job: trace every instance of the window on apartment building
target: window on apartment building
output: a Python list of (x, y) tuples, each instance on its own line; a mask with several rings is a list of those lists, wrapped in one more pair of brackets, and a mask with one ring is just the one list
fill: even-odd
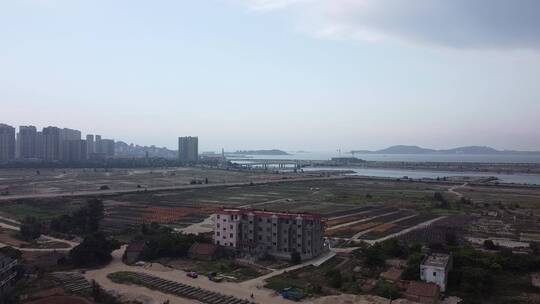
[(258, 218), (258, 221), (261, 222), (262, 222), (262, 218)]
[(253, 221), (251, 220), (250, 219), (249, 224), (253, 224)]
[(259, 240), (262, 240), (262, 236), (259, 236)]
[(433, 272), (433, 276), (436, 276), (438, 274), (435, 272)]
[(267, 218), (267, 223), (270, 223), (271, 222), (270, 218)]
[(296, 228), (301, 229), (301, 225), (300, 224), (296, 226), (298, 227)]
[(277, 246), (277, 243), (275, 242), (272, 243), (274, 244), (272, 245)]
[(277, 236), (277, 232), (276, 234), (274, 231), (273, 236)]
[(218, 213), (217, 218), (218, 219), (220, 219), (220, 215)]
[(216, 236), (220, 236), (220, 232), (218, 230), (216, 234), (218, 235)]
[(233, 234), (231, 232), (230, 237), (231, 238), (233, 238)]
[(300, 234), (298, 234), (298, 238), (301, 238), (303, 236)]
[(231, 229), (233, 229), (233, 225), (231, 223), (230, 228)]
[(267, 236), (267, 241), (271, 241), (271, 237), (269, 236)]
[(252, 234), (253, 232), (253, 230), (249, 230), (249, 233)]
[(215, 242), (217, 243), (215, 244), (220, 245), (220, 241), (219, 240)]
[(217, 227), (220, 228), (220, 223), (217, 223)]
[(273, 223), (274, 228), (276, 226), (278, 225), (275, 223)]

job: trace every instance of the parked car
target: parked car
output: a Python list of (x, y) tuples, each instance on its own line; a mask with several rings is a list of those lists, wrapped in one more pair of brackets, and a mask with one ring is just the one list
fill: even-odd
[(198, 273), (193, 271), (189, 272), (186, 273), (187, 276), (192, 278), (196, 278), (198, 277)]

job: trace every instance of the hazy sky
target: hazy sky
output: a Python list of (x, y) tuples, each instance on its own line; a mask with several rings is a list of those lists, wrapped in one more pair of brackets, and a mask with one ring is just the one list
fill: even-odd
[(175, 148), (179, 135), (199, 135), (201, 150), (268, 148), (316, 150), (355, 149), (376, 149), (395, 144), (413, 144), (436, 148), (475, 144), (511, 149), (540, 149), (540, 0), (200, 0), (142, 1), (86, 0), (0, 0), (0, 121), (13, 125), (32, 124), (39, 126), (55, 125), (74, 128), (129, 142)]

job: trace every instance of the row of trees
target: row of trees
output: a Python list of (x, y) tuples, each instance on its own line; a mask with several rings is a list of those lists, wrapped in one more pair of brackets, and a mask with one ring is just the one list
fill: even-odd
[(99, 230), (100, 221), (103, 219), (104, 213), (104, 209), (103, 202), (98, 199), (92, 199), (87, 201), (85, 205), (73, 213), (68, 215), (69, 214), (62, 215), (52, 220), (50, 224), (51, 230), (62, 233), (70, 234), (85, 235), (94, 233)]
[(172, 228), (160, 225), (156, 222), (149, 224), (143, 224), (141, 227), (141, 233), (134, 239), (145, 241), (146, 245), (144, 250), (141, 255), (144, 260), (151, 260), (164, 257), (182, 257), (186, 256), (191, 246), (195, 243), (208, 243), (212, 241), (204, 236), (200, 235), (176, 233)]

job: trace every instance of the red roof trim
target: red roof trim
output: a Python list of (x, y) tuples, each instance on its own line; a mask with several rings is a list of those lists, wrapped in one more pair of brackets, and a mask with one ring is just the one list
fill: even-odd
[(279, 218), (294, 218), (298, 217), (310, 219), (321, 219), (321, 216), (319, 214), (307, 213), (299, 213), (279, 212), (275, 212), (263, 210), (249, 209), (236, 209), (224, 208), (218, 212), (218, 214), (237, 215), (242, 215), (252, 213), (257, 216), (270, 217), (275, 215)]

